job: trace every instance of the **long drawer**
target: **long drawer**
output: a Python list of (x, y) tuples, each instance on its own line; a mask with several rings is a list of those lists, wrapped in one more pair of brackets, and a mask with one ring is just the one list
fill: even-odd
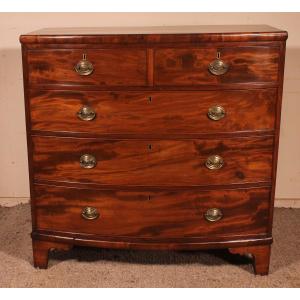
[(69, 131), (82, 133), (103, 134), (149, 134), (153, 133), (168, 134), (177, 134), (231, 132), (274, 130), (276, 99), (276, 89), (271, 89), (253, 90), (216, 91), (186, 92), (126, 92), (114, 91), (110, 92), (50, 91), (30, 91), (31, 125), (33, 130), (61, 132)]
[(270, 189), (266, 188), (258, 188), (234, 190), (188, 191), (155, 191), (97, 190), (69, 188), (35, 185), (35, 203), (36, 223), (38, 230), (48, 230), (114, 236), (149, 237), (156, 238), (179, 237), (209, 237), (239, 235), (262, 234), (266, 233), (268, 221)]
[(178, 186), (201, 185), (215, 185), (258, 182), (270, 182), (271, 178), (273, 143), (273, 136), (236, 138), (184, 140), (107, 140), (80, 138), (33, 136), (32, 139), (34, 152), (33, 156), (34, 180), (61, 181), (110, 185)]

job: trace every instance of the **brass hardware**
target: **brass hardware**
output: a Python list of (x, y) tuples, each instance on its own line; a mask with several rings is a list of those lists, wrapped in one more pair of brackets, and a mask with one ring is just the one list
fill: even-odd
[(211, 208), (206, 211), (205, 215), (204, 215), (206, 220), (210, 222), (215, 222), (220, 220), (221, 218), (222, 220), (223, 215), (222, 211), (220, 209), (216, 208)]
[(87, 55), (85, 54), (83, 54), (83, 58), (77, 63), (75, 67), (75, 71), (80, 75), (85, 76), (92, 74), (92, 73), (94, 69), (92, 63), (87, 60)]
[(81, 167), (86, 169), (90, 169), (95, 167), (97, 163), (96, 159), (93, 155), (89, 154), (85, 154), (80, 157), (80, 165)]
[(86, 121), (90, 121), (94, 119), (95, 119), (96, 115), (95, 111), (90, 107), (88, 106), (83, 106), (77, 113), (77, 117), (81, 120)]
[(92, 207), (85, 207), (82, 211), (81, 215), (84, 219), (88, 220), (92, 220), (97, 219), (100, 215), (96, 208)]
[(209, 64), (208, 68), (210, 72), (214, 75), (218, 75), (217, 76), (225, 74), (228, 70), (229, 69), (229, 65), (225, 63), (225, 62), (220, 59), (220, 52), (217, 52), (217, 56), (216, 60), (215, 60)]
[(217, 106), (210, 107), (208, 111), (208, 117), (212, 120), (217, 121), (225, 117), (225, 109), (221, 106), (217, 105)]
[(222, 168), (224, 164), (224, 161), (222, 157), (218, 155), (213, 155), (208, 157), (205, 164), (207, 168), (213, 170)]

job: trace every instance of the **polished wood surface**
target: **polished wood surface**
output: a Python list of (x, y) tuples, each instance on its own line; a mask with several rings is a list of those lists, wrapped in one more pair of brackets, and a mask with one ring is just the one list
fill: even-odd
[[(29, 84), (73, 84), (107, 86), (146, 86), (153, 81), (153, 86), (185, 86), (209, 84), (213, 85), (231, 83), (266, 82), (277, 82), (278, 70), (279, 47), (232, 47), (231, 45), (225, 48), (169, 49), (155, 49), (153, 61), (146, 63), (153, 58), (148, 56), (145, 49), (136, 50), (118, 49), (79, 49), (37, 50), (29, 51), (28, 57), (29, 71)], [(228, 72), (220, 77), (209, 73), (208, 66), (216, 57), (217, 50), (221, 53), (221, 57), (229, 66)], [(75, 65), (81, 60), (84, 53), (87, 54), (87, 59), (95, 66), (92, 74), (88, 76), (80, 76), (74, 69)], [(150, 62), (154, 67), (153, 79), (147, 73), (147, 66)]]
[[(127, 92), (113, 91), (109, 92), (67, 91), (44, 91), (30, 90), (31, 124), (33, 130), (43, 131), (66, 132), (71, 128), (73, 132), (91, 134), (149, 134), (156, 132), (163, 134), (181, 134), (208, 133), (258, 131), (268, 131), (273, 132), (275, 120), (276, 89), (261, 89), (257, 90), (208, 91), (196, 92)], [(223, 119), (216, 121), (209, 119), (207, 115), (209, 108), (219, 104), (225, 109), (226, 115)], [(90, 106), (96, 113), (96, 119), (89, 121), (83, 121), (77, 118), (77, 113), (84, 106)], [(257, 118), (258, 114), (263, 117)]]
[(33, 255), (34, 265), (34, 266), (39, 268), (42, 269), (46, 269), (48, 266), (48, 255), (50, 250), (60, 250), (67, 251), (71, 249), (72, 245), (68, 244), (53, 242), (47, 241), (33, 240), (32, 243), (34, 257)]
[[(118, 28), (48, 29), (21, 36), (22, 49), (32, 215), (34, 266), (47, 268), (48, 253), (51, 248), (67, 249), (73, 245), (91, 246), (108, 248), (193, 250), (215, 248), (229, 248), (234, 253), (253, 254), (256, 274), (268, 274), (278, 152), (286, 31), (264, 26), (198, 26), (177, 28), (124, 28), (118, 32)], [(228, 72), (218, 77), (209, 73), (207, 65), (216, 58), (217, 51), (229, 66)], [(73, 69), (84, 53), (95, 68), (89, 76), (81, 76)], [(204, 220), (203, 213), (212, 206), (221, 208), (224, 214), (222, 220), (213, 223)], [(224, 167), (218, 170), (207, 170), (205, 162), (209, 155), (221, 155), (224, 159)], [(221, 105), (226, 111), (225, 117), (218, 121), (213, 121), (207, 117), (208, 108), (215, 105)], [(80, 156), (87, 153), (94, 155), (98, 161), (94, 169), (83, 169), (79, 163)], [(95, 109), (96, 118), (91, 121), (78, 120), (77, 113), (84, 105)], [(97, 207), (101, 218), (94, 220), (84, 220), (80, 214), (85, 206)]]
[[(148, 186), (157, 185), (178, 186), (230, 184), (256, 182), (271, 182), (273, 138), (269, 137), (202, 140), (151, 140), (147, 141), (133, 140), (115, 140), (105, 141), (94, 139), (81, 139), (33, 136), (32, 140), (34, 149), (33, 164), (35, 180), (40, 180), (91, 183), (102, 185), (141, 185)], [(207, 158), (212, 155), (220, 155), (224, 160), (224, 167), (218, 170), (210, 170), (205, 165)], [(97, 166), (91, 170), (80, 167), (80, 157), (84, 154), (92, 154), (97, 160)]]
[[(145, 50), (112, 49), (108, 50), (104, 49), (91, 51), (87, 49), (75, 50), (41, 50), (29, 51), (28, 55), (29, 75), (29, 83), (34, 84), (49, 83), (93, 85), (116, 86), (124, 86), (128, 85), (137, 86), (143, 86), (147, 84), (146, 61), (147, 55)], [(88, 76), (82, 76), (77, 73), (74, 68), (77, 63), (83, 58), (83, 54), (87, 54), (87, 60), (93, 64), (94, 70), (92, 74)]]
[[(37, 184), (35, 188), (36, 202), (37, 225), (40, 230), (47, 230), (95, 234), (107, 236), (153, 237), (157, 239), (170, 238), (181, 238), (196, 237), (242, 235), (265, 234), (267, 229), (270, 190), (266, 188), (258, 188), (234, 190), (208, 191), (147, 191), (99, 190), (52, 187)], [(203, 217), (207, 210), (215, 207), (221, 209), (224, 217), (217, 222), (209, 222)], [(82, 210), (87, 206), (95, 207), (99, 211), (100, 217), (94, 220), (86, 220), (81, 216)]]
[(102, 34), (105, 35), (114, 34), (118, 35), (127, 34), (175, 34), (177, 35), (181, 33), (205, 33), (209, 34), (214, 33), (220, 34), (227, 33), (257, 33), (262, 34), (260, 33), (284, 32), (284, 31), (265, 24), (259, 25), (195, 25), (173, 26), (138, 26), (130, 27), (126, 26), (118, 27), (73, 27), (65, 28), (67, 27), (59, 28), (45, 28), (34, 31), (27, 34), (24, 38), (29, 35), (57, 35), (61, 36), (68, 35), (95, 35), (95, 37)]
[(270, 245), (260, 245), (258, 246), (250, 246), (233, 248), (229, 248), (229, 251), (234, 254), (238, 254), (243, 255), (250, 254), (254, 257), (253, 264), (255, 273), (259, 275), (267, 275), (269, 272), (269, 266), (271, 253), (271, 249)]
[(176, 26), (130, 27), (113, 27), (91, 28), (47, 28), (24, 35), (20, 36), (21, 43), (28, 44), (38, 43), (47, 44), (51, 43), (55, 44), (76, 43), (108, 43), (112, 44), (119, 43), (156, 43), (171, 42), (175, 43), (180, 42), (198, 42), (241, 41), (245, 42), (250, 41), (285, 41), (287, 38), (287, 32), (283, 30), (277, 29), (270, 26), (262, 25), (200, 25), (198, 26)]
[[(223, 48), (171, 49), (160, 49), (155, 51), (155, 71), (154, 75), (155, 79), (155, 85), (185, 85), (183, 86), (206, 84), (231, 83), (256, 82), (274, 82), (278, 80), (278, 70), (279, 48), (275, 47), (231, 47)], [(221, 59), (229, 65), (229, 70), (223, 76), (216, 76), (210, 73), (207, 66), (216, 59), (216, 55), (218, 51), (221, 53)]]

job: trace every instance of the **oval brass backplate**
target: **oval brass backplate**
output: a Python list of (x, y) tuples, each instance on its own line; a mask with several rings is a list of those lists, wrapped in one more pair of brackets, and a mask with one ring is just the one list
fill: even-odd
[(86, 169), (90, 169), (95, 167), (97, 163), (95, 156), (94, 156), (90, 154), (83, 154), (80, 158), (80, 165), (81, 167)]
[(77, 116), (80, 120), (87, 121), (91, 121), (95, 119), (96, 115), (95, 111), (90, 107), (88, 106), (84, 106), (77, 112)]
[(217, 76), (225, 74), (228, 71), (229, 67), (230, 66), (223, 61), (219, 59), (217, 59), (215, 60), (209, 64), (209, 70), (212, 74)]
[(87, 55), (85, 54), (83, 54), (83, 58), (74, 66), (75, 70), (79, 75), (83, 76), (87, 76), (93, 73), (94, 69), (94, 68), (91, 62), (87, 60)]
[(93, 207), (89, 207), (89, 206), (83, 209), (81, 214), (84, 219), (89, 220), (94, 220), (98, 218), (99, 218), (100, 215), (97, 209)]
[(225, 117), (225, 110), (222, 106), (218, 105), (210, 107), (207, 114), (210, 119), (216, 121), (217, 121)]
[(212, 155), (208, 157), (205, 163), (206, 167), (211, 170), (221, 169), (223, 166), (224, 165), (224, 161), (222, 157), (218, 155)]
[(223, 215), (222, 211), (218, 208), (211, 208), (206, 211), (205, 215), (204, 215), (206, 220), (210, 222), (215, 222), (220, 220), (221, 218), (222, 220)]
[(217, 58), (209, 64), (208, 68), (211, 74), (212, 74), (217, 76), (225, 74), (229, 69), (229, 65), (220, 59), (221, 55), (221, 53), (219, 52), (217, 52)]

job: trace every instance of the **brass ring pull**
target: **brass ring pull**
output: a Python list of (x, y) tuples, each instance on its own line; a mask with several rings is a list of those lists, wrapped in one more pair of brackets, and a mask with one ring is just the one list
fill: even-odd
[(224, 163), (224, 161), (222, 157), (218, 155), (213, 155), (208, 157), (205, 164), (208, 169), (212, 170), (221, 169), (223, 167)]
[(92, 63), (87, 60), (87, 55), (85, 54), (83, 54), (83, 58), (76, 64), (75, 69), (75, 70), (79, 75), (86, 76), (91, 75), (94, 69)]
[(96, 115), (95, 111), (90, 107), (86, 106), (83, 106), (77, 113), (77, 117), (81, 120), (86, 121), (90, 121), (94, 119), (95, 119)]
[(92, 207), (85, 207), (82, 211), (81, 215), (84, 219), (89, 220), (94, 220), (98, 218), (99, 218), (100, 215), (96, 208)]
[(95, 167), (97, 163), (96, 159), (93, 155), (89, 154), (85, 154), (80, 157), (80, 166), (83, 168), (87, 169), (91, 169)]
[(215, 222), (220, 220), (221, 218), (222, 220), (223, 215), (222, 211), (220, 209), (216, 208), (212, 208), (207, 210), (204, 216), (207, 221), (211, 222)]
[(216, 121), (217, 121), (225, 117), (225, 109), (221, 106), (217, 105), (217, 106), (210, 107), (207, 114), (210, 119)]
[(208, 68), (210, 72), (214, 75), (218, 75), (217, 76), (225, 74), (228, 70), (229, 69), (229, 65), (225, 63), (225, 62), (220, 59), (220, 51), (219, 53), (218, 51), (216, 60), (215, 60), (209, 64)]

